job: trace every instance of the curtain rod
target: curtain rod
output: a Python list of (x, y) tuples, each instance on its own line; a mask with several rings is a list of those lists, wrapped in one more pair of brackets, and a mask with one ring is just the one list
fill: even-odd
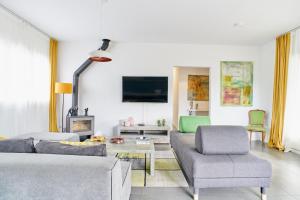
[(294, 31), (300, 28), (300, 26), (298, 26), (294, 28), (286, 32), (286, 33)]
[(299, 29), (300, 29), (300, 26), (296, 26), (298, 27), (294, 27), (294, 28), (289, 30), (289, 31), (284, 32), (277, 36), (276, 37), (276, 38), (286, 34), (290, 32), (295, 31)]
[(34, 29), (36, 30), (45, 36), (50, 37), (48, 38), (52, 38), (52, 37), (37, 27), (28, 21), (18, 15), (10, 9), (6, 7), (0, 3), (0, 7), (5, 11), (12, 15), (24, 23), (30, 26)]
[(276, 36), (275, 38), (277, 38), (286, 34), (297, 30), (300, 29), (300, 26), (298, 26), (294, 28), (289, 30), (289, 31), (284, 32)]

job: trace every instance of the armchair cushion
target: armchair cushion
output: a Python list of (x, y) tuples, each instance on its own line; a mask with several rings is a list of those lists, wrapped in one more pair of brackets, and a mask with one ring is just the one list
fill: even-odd
[(254, 131), (261, 132), (266, 132), (266, 128), (261, 125), (249, 125), (248, 127), (247, 125), (247, 130), (249, 131), (253, 131), (256, 132)]
[(249, 119), (250, 125), (262, 125), (264, 124), (265, 116), (265, 111), (261, 110), (252, 110), (250, 111), (249, 112)]
[(213, 155), (234, 154), (247, 154), (249, 151), (249, 141), (247, 132), (245, 128), (240, 126), (199, 126), (195, 138), (195, 144), (196, 148), (201, 154), (208, 155)]

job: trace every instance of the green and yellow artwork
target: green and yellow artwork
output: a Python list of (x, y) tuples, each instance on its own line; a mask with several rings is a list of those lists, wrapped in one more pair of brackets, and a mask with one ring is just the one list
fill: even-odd
[(253, 100), (253, 62), (249, 62), (227, 61), (222, 61), (221, 64), (221, 105), (236, 106), (252, 106)]

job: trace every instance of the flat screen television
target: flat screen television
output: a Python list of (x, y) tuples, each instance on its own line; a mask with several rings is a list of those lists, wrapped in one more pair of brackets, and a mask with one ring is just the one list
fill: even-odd
[(167, 103), (168, 101), (168, 77), (152, 77), (144, 76), (146, 77), (136, 76), (123, 76), (122, 81), (122, 86), (123, 90), (122, 101), (125, 102), (158, 102)]

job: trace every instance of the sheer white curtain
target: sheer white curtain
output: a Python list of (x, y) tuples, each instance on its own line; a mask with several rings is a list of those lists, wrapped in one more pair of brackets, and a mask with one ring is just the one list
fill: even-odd
[(0, 6), (0, 135), (4, 135), (9, 137), (28, 132), (44, 131), (48, 131), (48, 112), (50, 72), (49, 59), (49, 38), (8, 12)]
[(300, 30), (291, 32), (291, 47), (289, 63), (288, 72), (287, 94), (286, 101), (286, 108), (285, 115), (284, 130), (283, 134), (286, 151), (293, 151), (300, 152)]

